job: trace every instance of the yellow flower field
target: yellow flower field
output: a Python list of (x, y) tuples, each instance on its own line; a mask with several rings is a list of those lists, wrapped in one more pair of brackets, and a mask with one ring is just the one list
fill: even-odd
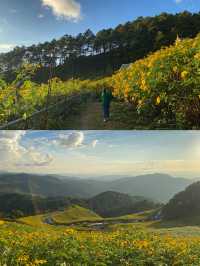
[(129, 225), (105, 232), (91, 231), (81, 231), (65, 227), (40, 229), (12, 223), (6, 223), (0, 227), (0, 265), (16, 266), (17, 265), (23, 266), (50, 265), (68, 265), (72, 266), (93, 265), (105, 266), (110, 265), (149, 265), (178, 265), (200, 265), (200, 237), (174, 237), (167, 235), (162, 236), (157, 233), (150, 232), (137, 226)]
[(140, 114), (147, 117), (151, 120), (156, 120), (157, 123), (170, 125), (170, 123), (175, 123), (177, 127), (184, 128), (199, 127), (200, 101), (199, 102), (200, 86), (200, 34), (194, 39), (187, 39), (183, 40), (177, 39), (176, 44), (167, 48), (164, 48), (150, 55), (144, 59), (139, 60), (131, 65), (129, 68), (122, 70), (112, 77), (112, 84), (115, 96), (130, 102), (134, 104)]

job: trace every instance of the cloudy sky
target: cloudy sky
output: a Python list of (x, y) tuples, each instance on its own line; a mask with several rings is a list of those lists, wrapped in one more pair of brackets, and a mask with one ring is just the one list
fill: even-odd
[(114, 27), (120, 23), (123, 23), (141, 16), (155, 15), (165, 11), (166, 12), (174, 13), (186, 10), (193, 12), (196, 12), (200, 10), (200, 0), (122, 0), (124, 1), (114, 0), (5, 0), (0, 0), (0, 52), (4, 52), (7, 51), (16, 45), (28, 45), (35, 43), (46, 41), (63, 36), (65, 34), (70, 34), (75, 35), (89, 28), (96, 32), (101, 29), (105, 28)]
[(200, 132), (180, 131), (167, 131), (163, 132), (157, 131), (84, 131), (82, 132), (72, 131), (0, 131), (0, 171), (15, 172), (38, 173), (46, 174), (46, 173), (66, 175), (73, 175), (81, 177), (92, 177), (106, 175), (133, 175), (151, 173), (166, 173), (181, 177), (195, 178), (200, 177)]

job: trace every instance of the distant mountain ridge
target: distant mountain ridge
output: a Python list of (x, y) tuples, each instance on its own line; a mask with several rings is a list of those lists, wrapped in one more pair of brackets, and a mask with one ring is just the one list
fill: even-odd
[(194, 183), (194, 180), (192, 180), (181, 178), (177, 178), (164, 174), (151, 174), (132, 177), (117, 178), (106, 181), (105, 178), (103, 180), (99, 179), (85, 179), (70, 177), (65, 177), (57, 175), (45, 175), (9, 173), (0, 173), (0, 194), (12, 194), (10, 193), (28, 194), (47, 197), (58, 197), (58, 196), (82, 198), (89, 198), (101, 193), (108, 191), (113, 191), (128, 194), (134, 196), (139, 196), (162, 202), (166, 202), (175, 194), (185, 189), (190, 184)]
[(163, 202), (165, 202), (169, 200), (172, 196), (194, 182), (195, 181), (183, 178), (176, 178), (166, 174), (149, 174), (147, 175), (143, 175), (137, 176), (133, 178), (126, 178), (114, 181), (111, 185), (111, 189), (114, 191), (117, 191), (122, 193), (126, 193), (132, 195), (137, 195), (142, 196)]

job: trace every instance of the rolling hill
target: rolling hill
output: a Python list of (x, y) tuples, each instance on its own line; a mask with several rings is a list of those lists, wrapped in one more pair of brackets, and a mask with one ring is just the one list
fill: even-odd
[(90, 209), (91, 209), (103, 217), (117, 217), (129, 214), (157, 208), (160, 205), (153, 202), (142, 197), (138, 197), (128, 196), (130, 195), (111, 191), (107, 191), (100, 194), (88, 200), (88, 205)]
[(59, 211), (51, 212), (44, 214), (31, 216), (20, 218), (19, 217), (18, 221), (28, 225), (35, 226), (45, 226), (53, 224), (70, 224), (74, 222), (89, 221), (94, 221), (98, 220), (98, 221), (102, 219), (101, 217), (92, 211), (86, 208), (76, 205), (73, 205), (66, 207)]
[(102, 219), (100, 216), (91, 210), (77, 205), (73, 205), (66, 208), (62, 211), (56, 212), (51, 215), (52, 219), (57, 223), (59, 224), (66, 223), (78, 222), (85, 221), (93, 221)]

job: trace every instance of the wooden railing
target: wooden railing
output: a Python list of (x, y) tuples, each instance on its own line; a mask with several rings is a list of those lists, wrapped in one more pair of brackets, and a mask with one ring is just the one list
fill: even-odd
[[(19, 129), (23, 130), (30, 129), (48, 129), (48, 122), (49, 118), (54, 111), (58, 117), (61, 113), (70, 111), (70, 106), (73, 104), (78, 104), (82, 99), (86, 99), (87, 97), (91, 97), (91, 93), (89, 94), (90, 93), (82, 95), (80, 94), (76, 95), (68, 96), (56, 103), (50, 104), (50, 106), (34, 112), (34, 113), (25, 119), (24, 118), (20, 118), (13, 121), (11, 121), (3, 125), (0, 125), (0, 130), (7, 130), (11, 129), (15, 130)], [(40, 124), (40, 123), (41, 118), (45, 121), (42, 121), (42, 126), (36, 126), (36, 124)]]

